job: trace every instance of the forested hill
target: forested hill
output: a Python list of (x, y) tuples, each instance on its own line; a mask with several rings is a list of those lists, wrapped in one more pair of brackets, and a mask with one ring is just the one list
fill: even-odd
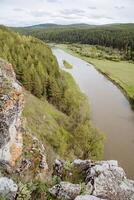
[(10, 27), (14, 29), (14, 30), (16, 29), (22, 31), (22, 30), (39, 29), (74, 29), (93, 28), (100, 29), (98, 28), (113, 29), (134, 29), (134, 23), (130, 23), (122, 24), (124, 23), (120, 24), (118, 23), (113, 24), (97, 25), (92, 25), (83, 23), (73, 24), (63, 25), (59, 24), (47, 23), (43, 23), (45, 24), (40, 24), (28, 26), (22, 27)]
[(38, 39), (34, 38), (30, 36), (22, 36), (17, 33), (13, 32), (5, 27), (0, 25), (0, 57), (6, 60), (12, 64), (17, 75), (17, 79), (21, 82), (26, 89), (39, 98), (43, 97), (55, 106), (60, 110), (68, 114), (68, 106), (69, 102), (65, 99), (65, 95), (66, 85), (62, 73), (60, 73), (58, 64), (56, 59), (53, 55), (51, 50), (45, 43)]
[(112, 25), (107, 25), (97, 26), (85, 28), (86, 27), (80, 28), (78, 27), (80, 26), (76, 26), (77, 28), (49, 28), (45, 29), (37, 28), (36, 26), (36, 29), (32, 28), (33, 29), (27, 28), (21, 28), (15, 30), (18, 31), (24, 34), (29, 35), (33, 35), (33, 36), (45, 41), (49, 42), (66, 43), (78, 43), (94, 45), (98, 45), (102, 46), (115, 48), (118, 49), (123, 52), (124, 55), (127, 60), (134, 60), (134, 24), (110, 24)]
[(30, 36), (29, 37), (23, 36), (21, 36), (17, 33), (15, 33), (11, 31), (3, 26), (0, 26), (0, 57), (8, 61), (13, 64), (15, 71), (17, 75), (17, 79), (23, 84), (26, 89), (30, 91), (35, 95), (39, 97), (43, 96), (49, 99), (51, 95), (56, 89), (61, 91), (62, 90), (61, 85), (63, 85), (62, 82), (62, 78), (60, 74), (59, 69), (57, 62), (55, 58), (52, 54), (51, 50), (46, 44), (39, 40)]
[[(31, 92), (26, 95), (25, 99), (26, 103), (25, 105), (24, 114), (28, 123), (28, 129), (35, 133), (38, 138), (42, 140), (45, 145), (49, 146), (54, 154), (58, 153), (59, 156), (70, 155), (71, 158), (75, 156), (82, 158), (100, 158), (102, 154), (102, 137), (96, 129), (91, 126), (89, 109), (86, 97), (79, 89), (70, 75), (60, 70), (56, 59), (53, 55), (51, 50), (44, 42), (30, 36), (22, 36), (9, 30), (3, 26), (0, 26), (0, 57), (10, 62), (14, 68), (18, 79), (27, 90)], [(52, 159), (49, 151), (49, 160)], [(34, 96), (30, 94), (34, 94)]]
[(95, 25), (91, 25), (83, 23), (77, 24), (63, 25), (50, 23), (47, 23), (43, 24), (39, 24), (30, 26), (22, 27), (14, 27), (14, 29), (22, 30), (25, 29), (23, 30), (34, 29), (53, 29), (57, 28), (62, 29), (68, 29), (73, 28), (71, 29), (86, 28), (95, 27)]

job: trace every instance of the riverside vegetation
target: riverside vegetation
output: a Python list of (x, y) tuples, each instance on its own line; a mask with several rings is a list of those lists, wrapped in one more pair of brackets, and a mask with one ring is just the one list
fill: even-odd
[(123, 61), (123, 59), (122, 55), (120, 51), (109, 48), (103, 48), (105, 47), (87, 45), (73, 44), (69, 45), (63, 44), (57, 46), (67, 51), (72, 54), (73, 54), (94, 65), (98, 71), (99, 70), (102, 73), (109, 78), (122, 89), (130, 101), (130, 102), (133, 108), (134, 106), (134, 66), (133, 62)]
[(70, 69), (73, 67), (72, 65), (65, 60), (63, 62), (65, 68)]
[[(21, 36), (17, 33), (11, 31), (3, 26), (0, 26), (0, 57), (12, 63), (18, 79), (27, 91), (25, 91), (25, 106), (23, 114), (27, 121), (26, 124), (26, 128), (34, 137), (34, 135), (41, 141), (42, 141), (48, 152), (47, 157), (50, 171), (52, 168), (52, 161), (58, 156), (65, 159), (72, 159), (76, 157), (83, 159), (100, 159), (102, 155), (102, 151), (103, 147), (102, 143), (103, 137), (96, 129), (92, 127), (90, 120), (89, 108), (87, 100), (84, 94), (82, 94), (71, 76), (67, 73), (60, 70), (56, 59), (52, 54), (51, 50), (44, 42), (32, 37)], [(30, 191), (30, 195), (33, 191), (37, 193), (36, 199), (41, 199), (41, 195), (46, 195), (46, 185), (43, 183), (34, 184), (34, 178), (31, 182), (31, 172), (22, 178), (21, 175), (12, 177), (18, 182), (22, 182), (22, 188), (24, 187), (25, 192)], [(24, 148), (27, 149), (30, 144), (29, 138), (24, 138)], [(27, 154), (31, 155), (31, 152), (28, 151), (24, 153), (28, 156)], [(27, 185), (30, 181), (31, 185)], [(34, 167), (32, 171), (34, 174)], [(52, 199), (50, 196), (48, 199)]]
[(32, 35), (40, 39), (49, 43), (54, 43), (61, 44), (59, 43), (69, 44), (64, 48), (63, 46), (61, 47), (70, 51), (69, 52), (81, 57), (83, 59), (92, 64), (101, 72), (109, 78), (121, 88), (122, 88), (124, 92), (130, 101), (133, 108), (134, 106), (134, 80), (133, 76), (134, 72), (134, 63), (133, 65), (134, 57), (134, 24), (116, 24), (96, 26), (92, 26), (84, 24), (82, 25), (77, 24), (72, 26), (68, 26), (48, 25), (40, 25), (30, 27), (20, 28), (15, 28), (13, 29), (27, 35)]
[(61, 27), (60, 25), (58, 26), (47, 26), (46, 27), (44, 23), (44, 29), (42, 24), (42, 26), (41, 26), (21, 28), (14, 28), (15, 30), (27, 35), (32, 35), (44, 41), (46, 41), (52, 43), (54, 42), (59, 43), (71, 43), (69, 44), (75, 43), (86, 44), (103, 46), (104, 47), (110, 47), (114, 49), (118, 49), (121, 53), (123, 56), (125, 60), (134, 60), (134, 24), (114, 24), (108, 25), (94, 26), (86, 25), (80, 26), (79, 24), (74, 26), (65, 26)]

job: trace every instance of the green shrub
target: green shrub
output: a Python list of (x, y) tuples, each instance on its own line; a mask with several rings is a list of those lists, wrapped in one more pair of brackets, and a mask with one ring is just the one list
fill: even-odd
[(24, 184), (20, 182), (18, 185), (18, 190), (16, 199), (19, 200), (30, 200), (31, 198), (31, 191), (29, 189), (27, 184)]

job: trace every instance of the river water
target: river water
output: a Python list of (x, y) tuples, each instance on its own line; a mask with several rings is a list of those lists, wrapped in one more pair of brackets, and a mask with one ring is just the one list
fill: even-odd
[[(52, 49), (54, 55), (56, 56), (60, 67), (67, 71), (72, 75), (82, 91), (86, 94), (89, 99), (90, 108), (91, 112), (91, 116), (93, 125), (105, 134), (104, 151), (104, 159), (118, 160), (120, 165), (125, 169), (125, 171), (129, 177), (134, 179), (134, 119), (134, 113), (131, 109), (130, 105), (127, 99), (119, 89), (110, 81), (103, 75), (98, 72), (92, 65), (78, 58), (67, 53), (62, 50), (57, 48)], [(74, 66), (72, 69), (64, 69), (63, 64), (63, 60), (67, 61)]]

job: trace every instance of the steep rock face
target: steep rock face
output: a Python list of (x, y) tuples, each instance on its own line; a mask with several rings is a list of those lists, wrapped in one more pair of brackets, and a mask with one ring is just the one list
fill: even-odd
[(20, 155), (22, 151), (22, 142), (21, 123), (21, 114), (23, 106), (23, 100), (22, 87), (18, 84), (11, 64), (9, 64), (2, 60), (0, 60), (0, 162), (4, 162), (9, 164), (14, 167), (16, 161)]
[(5, 61), (0, 59), (0, 198), (3, 197), (8, 200), (14, 200), (18, 194), (19, 190), (19, 186), (12, 180), (16, 180), (17, 176), (17, 183), (26, 181), (27, 182), (37, 179), (42, 179), (47, 176), (48, 166), (46, 160), (46, 150), (42, 142), (38, 140), (30, 130), (26, 130), (24, 127), (26, 120), (22, 119), (22, 114), (24, 103), (23, 92), (22, 88), (18, 82), (17, 82), (15, 74), (11, 64), (10, 64)]

